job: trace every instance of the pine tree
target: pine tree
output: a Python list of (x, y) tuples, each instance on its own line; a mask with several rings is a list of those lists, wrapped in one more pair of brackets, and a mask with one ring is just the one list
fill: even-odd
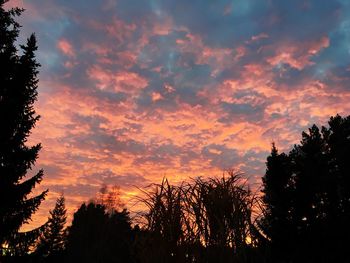
[(45, 230), (40, 238), (37, 250), (37, 252), (40, 256), (47, 257), (51, 256), (55, 257), (60, 255), (60, 253), (64, 250), (65, 246), (66, 237), (65, 224), (67, 219), (65, 205), (65, 199), (62, 194), (57, 200), (54, 209), (50, 211), (50, 215), (46, 224)]
[(36, 61), (34, 53), (37, 49), (35, 36), (31, 35), (27, 41), (26, 45), (20, 45), (21, 53), (20, 55), (15, 44), (19, 33), (19, 24), (15, 21), (15, 17), (19, 16), (23, 10), (18, 8), (8, 10), (4, 9), (5, 0), (0, 0), (0, 119), (1, 123), (0, 136), (0, 198), (1, 202), (0, 209), (0, 258), (4, 255), (16, 255), (25, 254), (31, 244), (40, 232), (40, 228), (27, 232), (19, 232), (20, 228), (30, 220), (32, 215), (43, 201), (47, 190), (35, 197), (29, 196), (35, 186), (42, 180), (43, 174), (42, 169), (29, 179), (25, 180), (28, 170), (32, 169), (38, 156), (41, 145), (26, 146), (27, 139), (39, 118), (34, 109), (33, 105), (37, 98), (37, 89), (38, 81), (37, 77), (39, 65)]

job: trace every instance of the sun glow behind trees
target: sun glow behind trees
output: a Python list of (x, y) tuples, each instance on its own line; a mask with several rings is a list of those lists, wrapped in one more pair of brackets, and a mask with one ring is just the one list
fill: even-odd
[[(65, 231), (66, 216), (65, 201), (62, 196), (51, 211), (47, 224), (26, 233), (19, 231), (31, 218), (47, 193), (38, 188), (39, 196), (32, 190), (42, 179), (42, 169), (26, 181), (27, 173), (35, 164), (41, 145), (28, 146), (28, 138), (38, 119), (33, 105), (37, 98), (37, 63), (35, 58), (36, 42), (33, 34), (19, 52), (14, 43), (18, 36), (18, 25), (12, 18), (21, 13), (19, 9), (1, 10), (0, 53), (3, 69), (0, 74), (1, 87), (0, 100), (1, 121), (5, 124), (0, 131), (0, 193), (3, 204), (0, 209), (0, 221), (1, 261), (16, 261), (115, 262), (121, 261), (134, 262), (279, 262), (345, 262), (349, 261), (346, 239), (350, 234), (348, 223), (350, 219), (350, 185), (349, 181), (350, 117), (333, 116), (327, 126), (320, 129), (315, 125), (302, 134), (302, 140), (289, 152), (280, 154), (274, 144), (267, 160), (267, 168), (263, 181), (263, 196), (252, 194), (250, 181), (242, 178), (242, 173), (229, 172), (222, 177), (215, 177), (218, 167), (236, 166), (258, 172), (259, 155), (266, 142), (253, 139), (264, 130), (261, 118), (271, 110), (270, 125), (281, 124), (272, 120), (281, 117), (274, 112), (275, 103), (266, 108), (256, 94), (226, 93), (232, 89), (236, 90), (238, 82), (225, 80), (223, 86), (214, 86), (219, 92), (213, 96), (209, 89), (198, 89), (197, 85), (206, 87), (205, 76), (199, 77), (203, 70), (214, 81), (221, 70), (210, 71), (208, 58), (213, 55), (221, 59), (221, 53), (229, 57), (230, 51), (220, 48), (216, 50), (205, 48), (204, 38), (190, 33), (190, 28), (182, 27), (186, 40), (177, 39), (176, 44), (188, 51), (183, 45), (188, 39), (203, 47), (202, 57), (194, 63), (180, 63), (182, 67), (190, 67), (191, 71), (179, 73), (178, 54), (173, 50), (167, 53), (167, 59), (165, 68), (151, 68), (158, 75), (172, 76), (181, 83), (159, 85), (167, 91), (151, 89), (154, 84), (147, 74), (126, 73), (113, 75), (111, 70), (94, 65), (86, 71), (94, 86), (92, 96), (76, 87), (82, 98), (98, 96), (104, 102), (97, 107), (71, 98), (72, 89), (64, 87), (72, 106), (82, 105), (87, 112), (70, 116), (72, 122), (61, 121), (74, 139), (68, 136), (61, 141), (74, 157), (75, 170), (65, 170), (57, 166), (55, 171), (50, 165), (45, 167), (54, 179), (59, 181), (63, 178), (54, 178), (55, 172), (70, 172), (64, 185), (80, 193), (82, 184), (92, 188), (84, 193), (89, 196), (101, 181), (108, 181), (109, 185), (103, 186), (94, 201), (82, 204), (76, 212), (71, 226)], [(147, 209), (141, 213), (141, 223), (130, 217), (121, 187), (108, 188), (114, 180), (130, 187), (130, 182), (148, 183), (144, 176), (125, 172), (125, 162), (133, 169), (151, 173), (160, 167), (171, 170), (172, 184), (165, 178), (140, 199)], [(292, 56), (300, 46), (296, 44), (289, 47), (280, 54), (269, 58), (267, 62), (277, 70), (281, 79), (289, 67), (300, 71), (315, 64), (311, 60), (331, 46), (330, 35), (308, 43), (305, 48), (307, 55), (301, 55), (298, 61)], [(77, 48), (66, 39), (61, 39), (56, 46), (71, 61), (63, 64), (72, 74), (78, 62)], [(137, 26), (115, 19), (112, 24), (126, 30), (118, 41), (128, 38)], [(257, 65), (251, 64), (242, 66), (250, 74), (261, 77), (262, 69)], [(316, 82), (306, 88), (307, 93), (314, 95), (325, 88), (324, 84)], [(140, 65), (145, 69), (157, 56), (150, 58), (142, 47)], [(246, 45), (269, 39), (269, 34), (260, 34), (250, 38)], [(279, 93), (273, 85), (258, 86), (273, 97)], [(157, 28), (157, 35), (163, 42), (170, 30)], [(193, 179), (183, 180), (194, 166), (199, 173)], [(160, 5), (153, 5), (152, 9), (160, 20), (163, 13)], [(205, 129), (205, 134), (192, 133), (197, 125)], [(243, 120), (244, 112), (253, 118), (253, 124)], [(124, 114), (113, 119), (117, 105)], [(224, 10), (224, 17), (236, 10), (229, 6)], [(235, 60), (245, 55), (246, 49), (240, 48)], [(214, 107), (212, 111), (205, 110), (202, 100)], [(289, 94), (296, 101), (304, 91)], [(140, 120), (126, 113), (130, 109), (138, 114)], [(312, 115), (328, 112), (312, 108)], [(148, 103), (158, 107), (149, 113), (147, 108)], [(239, 121), (238, 126), (230, 126), (233, 117)], [(300, 102), (300, 108), (306, 110), (308, 102)], [(108, 33), (117, 34), (113, 27), (107, 27)], [(114, 129), (120, 122), (128, 128)], [(100, 115), (109, 106), (108, 117)], [(252, 104), (239, 100), (243, 98), (251, 99)], [(114, 168), (127, 174), (116, 175)], [(208, 114), (202, 119), (196, 120), (203, 112)], [(112, 91), (109, 81), (117, 84)], [(52, 130), (45, 135), (57, 135)], [(247, 12), (249, 4), (241, 7)], [(139, 121), (148, 118), (146, 122), (141, 125)], [(61, 107), (65, 103), (52, 103)], [(82, 124), (77, 129), (74, 122)], [(130, 140), (130, 130), (135, 136)], [(89, 167), (79, 167), (87, 162)], [(255, 149), (247, 152), (247, 146)], [(114, 63), (107, 59), (103, 63)], [(184, 81), (186, 75), (191, 81)], [(140, 90), (147, 92), (140, 96)], [(55, 162), (62, 165), (62, 159)], [(265, 110), (257, 114), (256, 110)], [(308, 121), (300, 120), (306, 125)]]

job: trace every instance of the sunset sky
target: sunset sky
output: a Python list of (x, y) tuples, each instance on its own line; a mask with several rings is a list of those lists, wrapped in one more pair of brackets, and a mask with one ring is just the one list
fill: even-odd
[(120, 186), (123, 200), (133, 210), (131, 197), (138, 193), (137, 187), (143, 187), (153, 182), (160, 182), (165, 175), (173, 184), (192, 177), (221, 175), (223, 170), (234, 168), (244, 172), (252, 183), (258, 183), (265, 170), (265, 161), (273, 141), (281, 151), (287, 151), (300, 140), (300, 133), (314, 123), (323, 125), (332, 114), (350, 114), (350, 0), (296, 0), (292, 1), (270, 0), (207, 0), (106, 0), (102, 1), (72, 0), (9, 1), (6, 6), (19, 6), (27, 9), (18, 20), (22, 25), (20, 43), (34, 31), (38, 40), (37, 59), (41, 63), (38, 101), (35, 106), (41, 118), (30, 139), (30, 143), (41, 142), (43, 146), (35, 169), (44, 168), (45, 175), (39, 189), (50, 188), (50, 193), (34, 219), (34, 224), (44, 221), (60, 192), (64, 192), (70, 214), (84, 201), (92, 198), (103, 184)]

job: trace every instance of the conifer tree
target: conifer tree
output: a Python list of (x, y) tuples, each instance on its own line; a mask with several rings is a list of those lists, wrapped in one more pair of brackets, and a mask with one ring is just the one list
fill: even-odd
[(44, 257), (57, 256), (64, 250), (65, 246), (66, 236), (65, 225), (67, 217), (66, 215), (65, 200), (64, 196), (62, 194), (57, 200), (54, 209), (50, 211), (50, 215), (46, 224), (45, 230), (40, 238), (37, 250), (38, 254)]
[(7, 1), (0, 0), (0, 122), (0, 198), (1, 202), (0, 209), (0, 258), (4, 255), (16, 255), (25, 254), (32, 243), (40, 232), (40, 228), (27, 232), (19, 232), (20, 228), (30, 220), (32, 215), (43, 201), (47, 191), (33, 197), (29, 195), (35, 186), (42, 180), (43, 170), (38, 171), (32, 178), (26, 179), (27, 172), (32, 169), (38, 156), (41, 145), (27, 146), (27, 139), (39, 118), (34, 109), (33, 104), (37, 100), (38, 70), (39, 65), (36, 61), (34, 52), (37, 50), (36, 39), (34, 35), (30, 36), (26, 44), (20, 46), (21, 51), (20, 55), (15, 43), (19, 33), (19, 24), (14, 20), (24, 10), (17, 8), (5, 10), (4, 5)]

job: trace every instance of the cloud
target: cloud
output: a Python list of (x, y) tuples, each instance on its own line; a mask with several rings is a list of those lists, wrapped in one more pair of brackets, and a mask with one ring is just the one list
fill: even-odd
[(60, 51), (64, 54), (70, 57), (75, 57), (75, 53), (72, 46), (67, 40), (63, 39), (58, 41), (57, 45)]
[(204, 158), (208, 158), (210, 161), (211, 165), (217, 167), (222, 170), (226, 170), (237, 167), (239, 162), (239, 158), (240, 158), (238, 153), (236, 149), (231, 149), (223, 145), (213, 144), (206, 146), (202, 149), (202, 154)]
[(41, 188), (50, 188), (53, 192), (43, 206), (47, 211), (54, 202), (54, 195), (63, 189), (67, 193), (69, 211), (73, 211), (80, 202), (92, 197), (102, 182), (120, 185), (126, 201), (137, 192), (131, 186), (141, 186), (149, 182), (159, 182), (165, 175), (175, 182), (180, 182), (188, 177), (221, 175), (223, 169), (237, 167), (256, 183), (264, 173), (265, 160), (273, 140), (283, 152), (299, 141), (301, 131), (314, 123), (325, 124), (330, 115), (338, 113), (345, 115), (350, 112), (349, 74), (350, 4), (343, 0), (330, 1), (302, 0), (293, 1), (221, 0), (211, 3), (197, 0), (191, 1), (133, 1), (127, 0), (98, 2), (38, 0), (29, 2), (10, 1), (27, 8), (20, 20), (22, 25), (20, 43), (33, 31), (37, 34), (39, 46), (37, 57), (42, 66), (40, 75), (39, 94), (36, 110), (42, 117), (30, 139), (30, 143), (42, 142), (43, 146), (37, 165), (47, 170)]

